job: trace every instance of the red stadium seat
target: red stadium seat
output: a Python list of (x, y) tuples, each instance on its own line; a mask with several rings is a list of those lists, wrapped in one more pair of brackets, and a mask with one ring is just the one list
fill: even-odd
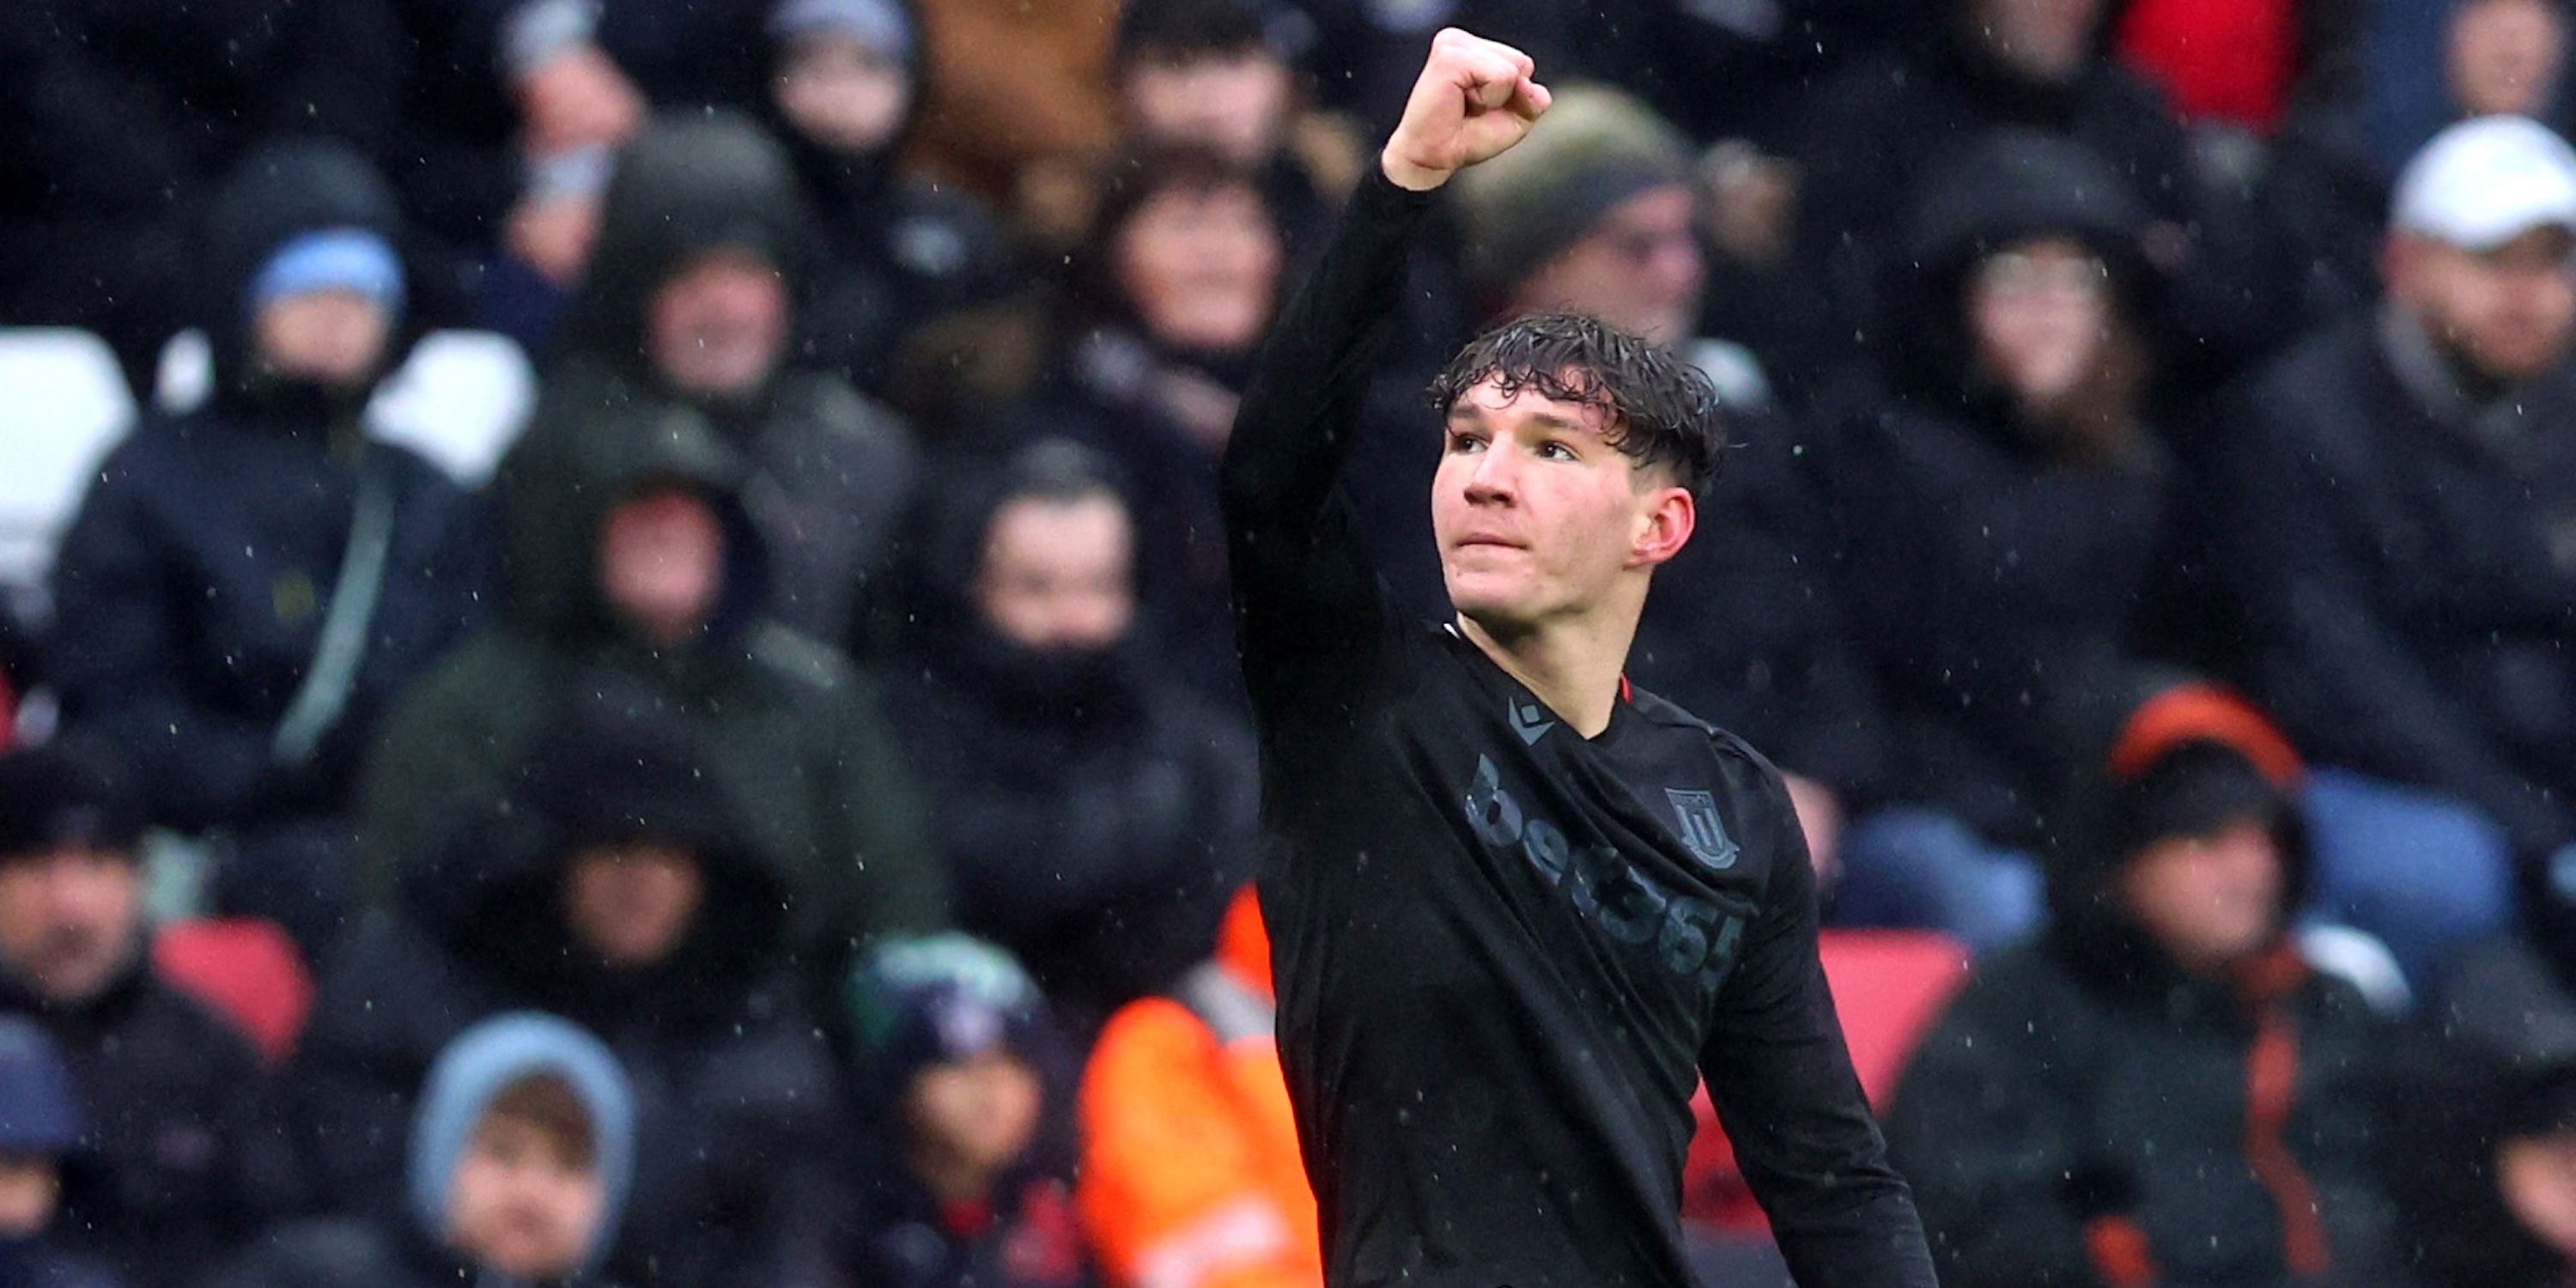
[[(1820, 955), (1859, 1078), (1873, 1106), (1884, 1108), (1914, 1048), (1968, 972), (1968, 953), (1958, 942), (1935, 932), (1888, 930), (1826, 930), (1820, 938)], [(1693, 1100), (1698, 1130), (1685, 1165), (1682, 1214), (1686, 1220), (1727, 1233), (1764, 1235), (1768, 1226), (1742, 1176), (1703, 1087)]]
[(153, 963), (163, 978), (231, 1020), (251, 1040), (271, 1065), (282, 1063), (293, 1050), (312, 1005), (315, 985), (293, 944), (277, 926), (255, 918), (200, 918), (172, 922), (161, 929), (153, 942)]

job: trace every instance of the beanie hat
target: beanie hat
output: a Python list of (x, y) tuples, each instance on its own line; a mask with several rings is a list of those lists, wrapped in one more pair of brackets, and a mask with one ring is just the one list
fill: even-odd
[(2258, 710), (2222, 686), (2192, 681), (2164, 689), (2132, 711), (2106, 762), (2111, 785), (2104, 823), (2105, 856), (2119, 862), (2162, 840), (2209, 836), (2239, 820), (2251, 820), (2273, 830), (2293, 820), (2292, 796), (2301, 774), (2300, 761), (2284, 735)]
[(356, 291), (393, 317), (401, 314), (406, 294), (403, 265), (392, 244), (377, 232), (355, 227), (339, 227), (299, 233), (274, 248), (251, 279), (245, 306), (253, 315), (284, 297), (323, 290)]
[(967, 1061), (999, 1050), (1034, 1060), (1042, 1055), (1048, 1021), (1044, 1001), (1032, 980), (1006, 950), (963, 934), (949, 933), (891, 943), (851, 973), (844, 991), (857, 1044), (892, 1088), (902, 1088), (926, 1066)]
[(913, 40), (911, 20), (899, 0), (784, 0), (772, 12), (767, 27), (772, 38), (782, 42), (813, 35), (846, 36), (898, 62), (910, 62)]
[(61, 846), (86, 846), (108, 852), (129, 852), (140, 842), (144, 821), (135, 805), (99, 767), (54, 746), (15, 750), (0, 755), (0, 861), (31, 855)]
[(0, 1153), (21, 1156), (59, 1156), (75, 1149), (82, 1125), (70, 1073), (57, 1044), (41, 1026), (22, 1016), (0, 1016)]
[(1512, 150), (1460, 173), (1453, 182), (1465, 235), (1466, 266), (1471, 287), (1489, 296), (1505, 293), (1563, 249), (1582, 239), (1610, 210), (1649, 190), (1687, 181), (1691, 153), (1683, 136), (1639, 101), (1619, 91), (1595, 86), (1577, 86), (1558, 91), (1546, 116)]

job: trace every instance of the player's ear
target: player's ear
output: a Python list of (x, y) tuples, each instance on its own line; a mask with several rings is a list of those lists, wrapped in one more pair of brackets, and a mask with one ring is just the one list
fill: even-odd
[(1679, 553), (1695, 530), (1696, 502), (1690, 490), (1676, 485), (1667, 485), (1649, 489), (1640, 495), (1629, 566), (1652, 567), (1668, 561)]

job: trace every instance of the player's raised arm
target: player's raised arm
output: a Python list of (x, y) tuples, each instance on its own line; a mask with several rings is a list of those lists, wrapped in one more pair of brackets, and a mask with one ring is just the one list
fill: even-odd
[(1320, 261), (1277, 320), (1242, 402), (1223, 465), (1222, 487), (1231, 544), (1235, 593), (1252, 633), (1291, 624), (1303, 635), (1333, 624), (1324, 618), (1365, 610), (1373, 589), (1338, 517), (1326, 514), (1335, 477), (1350, 448), (1359, 408), (1397, 301), (1409, 238), (1431, 193), (1459, 169), (1500, 153), (1524, 136), (1550, 101), (1528, 56), (1508, 46), (1449, 28), (1440, 32), (1377, 168), (1362, 180)]

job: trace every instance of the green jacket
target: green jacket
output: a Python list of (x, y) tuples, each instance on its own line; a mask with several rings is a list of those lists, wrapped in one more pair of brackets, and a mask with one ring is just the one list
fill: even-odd
[[(360, 836), (373, 896), (382, 903), (404, 870), (429, 862), (463, 830), (482, 826), (505, 810), (531, 751), (570, 693), (597, 692), (690, 724), (758, 852), (792, 882), (793, 931), (805, 944), (947, 925), (949, 884), (924, 831), (922, 801), (882, 716), (879, 689), (841, 654), (768, 618), (766, 547), (741, 506), (742, 460), (703, 416), (687, 409), (641, 404), (613, 410), (552, 440), (544, 470), (506, 460), (498, 481), (510, 553), (501, 621), (463, 642), (405, 696), (371, 757), (361, 795)], [(598, 594), (594, 550), (606, 513), (641, 485), (664, 480), (689, 484), (716, 504), (727, 531), (726, 585), (707, 629), (683, 646), (658, 650), (618, 622)]]

